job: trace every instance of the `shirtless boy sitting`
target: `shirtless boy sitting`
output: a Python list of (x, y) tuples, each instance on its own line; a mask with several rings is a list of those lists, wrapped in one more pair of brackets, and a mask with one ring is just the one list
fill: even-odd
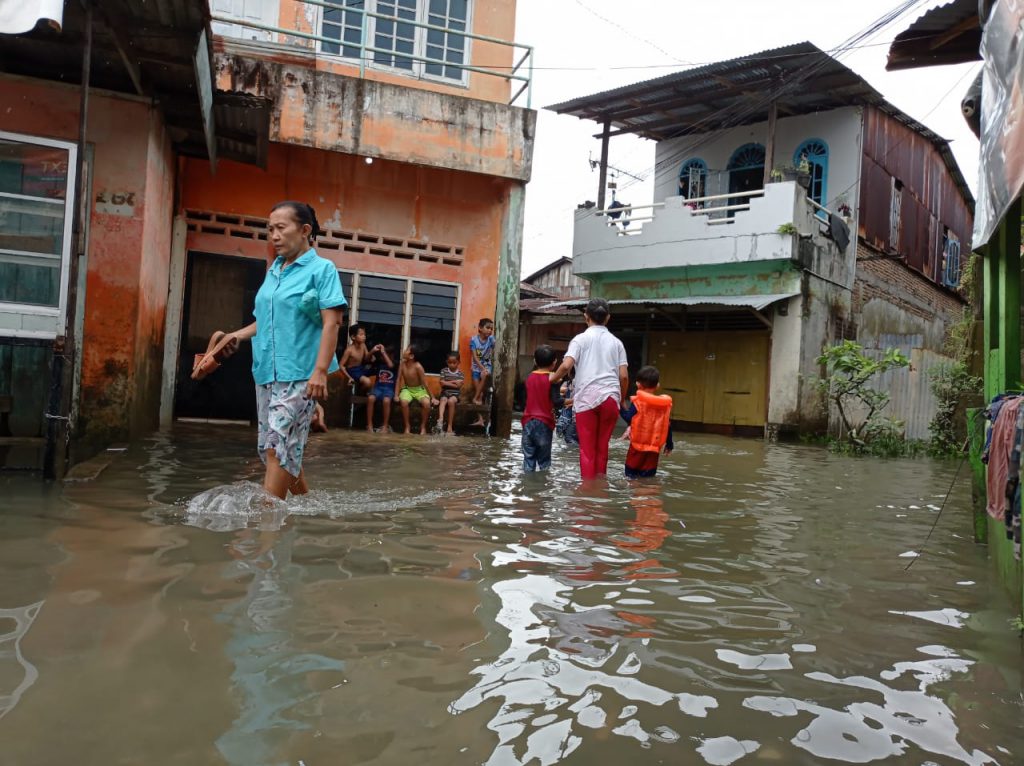
[(398, 398), (402, 410), (404, 429), (405, 434), (411, 433), (409, 406), (414, 399), (419, 403), (422, 409), (420, 434), (426, 434), (432, 398), (426, 387), (425, 372), (423, 366), (417, 360), (418, 350), (415, 345), (410, 345), (403, 353), (397, 381)]
[(340, 361), (340, 365), (345, 375), (356, 386), (356, 393), (369, 390), (372, 384), (372, 371), (369, 364), (371, 352), (366, 343), (366, 331), (360, 324), (352, 324), (349, 328), (350, 343), (346, 348)]

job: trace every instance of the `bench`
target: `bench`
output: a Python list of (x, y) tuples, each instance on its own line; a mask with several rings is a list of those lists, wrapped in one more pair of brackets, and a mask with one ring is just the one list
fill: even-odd
[[(484, 435), (490, 436), (491, 426), (491, 404), (478, 405), (466, 402), (458, 402), (454, 424), (455, 430), (481, 429)], [(365, 410), (368, 396), (350, 394), (348, 398), (350, 406), (349, 427), (356, 427), (357, 422), (365, 427)], [(389, 424), (394, 431), (402, 431), (402, 420), (401, 405), (393, 400)], [(413, 401), (410, 405), (410, 426), (415, 429), (419, 424), (421, 413), (421, 407)], [(428, 411), (428, 430), (437, 424), (438, 405), (432, 405)], [(479, 416), (484, 420), (483, 426), (473, 425)], [(379, 417), (378, 413), (381, 406), (379, 402), (375, 405), (375, 416)]]

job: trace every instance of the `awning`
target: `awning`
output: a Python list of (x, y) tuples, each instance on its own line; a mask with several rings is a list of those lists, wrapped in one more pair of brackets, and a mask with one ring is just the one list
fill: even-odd
[(55, 30), (60, 30), (62, 25), (64, 0), (11, 0), (11, 2), (0, 2), (0, 34), (22, 34), (33, 30), (39, 20), (46, 20)]
[[(668, 305), (689, 306), (719, 306), (749, 308), (756, 310), (761, 310), (776, 302), (795, 297), (801, 293), (728, 296), (689, 296), (669, 298), (629, 299), (613, 299), (607, 301), (610, 307), (631, 305), (640, 306), (664, 306)], [(543, 309), (550, 309), (563, 307), (584, 308), (590, 299), (577, 299), (547, 304)]]

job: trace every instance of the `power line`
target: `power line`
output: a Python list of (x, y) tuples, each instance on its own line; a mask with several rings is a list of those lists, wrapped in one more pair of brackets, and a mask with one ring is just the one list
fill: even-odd
[[(733, 104), (714, 111), (688, 127), (687, 133), (697, 133), (702, 126), (715, 124), (717, 131), (740, 126), (750, 117), (762, 111), (773, 101), (793, 90), (833, 61), (837, 61), (878, 34), (897, 19), (926, 0), (906, 0), (900, 5), (884, 14), (866, 27), (826, 53), (811, 52), (807, 54), (819, 57), (816, 61), (798, 69), (779, 87), (767, 90), (762, 97), (740, 105)], [(716, 133), (707, 132), (696, 136), (689, 142), (658, 162), (644, 175), (645, 179), (671, 165), (677, 164), (683, 157), (691, 155), (698, 149), (716, 137)], [(626, 183), (624, 189), (634, 184)]]

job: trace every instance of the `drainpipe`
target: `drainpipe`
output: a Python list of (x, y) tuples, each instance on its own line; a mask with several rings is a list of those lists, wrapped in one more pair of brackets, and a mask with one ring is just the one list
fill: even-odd
[(762, 187), (767, 186), (771, 179), (771, 173), (774, 167), (775, 142), (776, 134), (777, 108), (777, 102), (773, 100), (769, 107), (765, 156), (764, 171)]
[(72, 428), (69, 418), (72, 390), (72, 377), (76, 347), (74, 332), (76, 317), (79, 262), (84, 255), (83, 215), (88, 201), (83, 198), (87, 187), (83, 174), (86, 149), (88, 97), (91, 73), (91, 61), (93, 30), (93, 10), (89, 0), (81, 0), (84, 11), (84, 39), (80, 96), (80, 119), (75, 179), (76, 187), (72, 202), (75, 206), (73, 212), (72, 256), (69, 264), (68, 293), (65, 300), (66, 312), (64, 331), (54, 342), (51, 371), (50, 394), (46, 415), (46, 439), (43, 464), (44, 478), (57, 479), (63, 476), (67, 466), (68, 449)]

